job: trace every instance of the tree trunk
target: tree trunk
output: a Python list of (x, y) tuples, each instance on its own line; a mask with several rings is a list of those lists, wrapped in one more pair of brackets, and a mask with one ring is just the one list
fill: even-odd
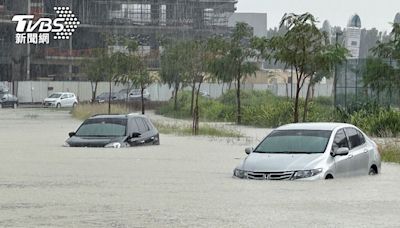
[(175, 89), (174, 96), (174, 111), (177, 111), (178, 109), (177, 100), (178, 96), (179, 84), (177, 83), (175, 83), (175, 86), (174, 91)]
[(92, 92), (92, 97), (91, 102), (94, 103), (96, 98), (97, 90), (98, 83), (97, 81), (95, 82), (91, 82)]
[(126, 102), (126, 108), (128, 112), (129, 110), (129, 100), (130, 86), (129, 81), (128, 83), (127, 90), (125, 104)]
[(203, 79), (201, 79), (199, 83), (199, 85), (197, 89), (196, 94), (195, 105), (193, 115), (193, 120), (192, 131), (193, 135), (198, 135), (199, 133), (199, 96), (201, 85), (203, 81)]
[(289, 100), (289, 91), (288, 84), (286, 81), (286, 95), (288, 102)]
[(112, 81), (110, 77), (109, 86), (109, 93), (108, 108), (108, 113), (110, 116), (111, 112), (111, 99), (112, 85)]
[(144, 89), (146, 88), (142, 87), (141, 88), (141, 105), (142, 115), (146, 114), (145, 113), (145, 108), (144, 93)]
[(307, 88), (307, 93), (304, 106), (303, 118), (303, 122), (306, 122), (307, 118), (308, 108), (308, 104), (310, 96), (312, 85), (311, 80), (312, 82), (312, 76), (310, 79), (310, 82)]
[(195, 80), (193, 80), (192, 87), (191, 102), (191, 104), (190, 113), (192, 117), (193, 115), (194, 101), (195, 97), (195, 93), (196, 87), (195, 89), (196, 83), (195, 85)]
[(298, 123), (299, 121), (298, 110), (299, 112), (299, 97), (301, 86), (300, 88), (300, 84), (301, 83), (297, 82), (296, 89), (295, 103), (294, 112), (294, 123)]
[(238, 77), (237, 80), (237, 91), (236, 95), (237, 101), (237, 124), (241, 124), (241, 108), (240, 91), (240, 77)]

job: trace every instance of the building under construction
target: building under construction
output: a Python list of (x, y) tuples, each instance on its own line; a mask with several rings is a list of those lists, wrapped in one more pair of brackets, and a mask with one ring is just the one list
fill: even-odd
[[(104, 48), (110, 44), (106, 41), (111, 37), (123, 37), (137, 40), (141, 46), (142, 50), (157, 55), (160, 49), (160, 41), (167, 39), (196, 39), (229, 32), (228, 19), (235, 10), (236, 0), (0, 0), (0, 81), (47, 79), (60, 80), (71, 79), (78, 80), (84, 78), (79, 69), (84, 58), (90, 56), (91, 51), (96, 48)], [(35, 15), (35, 19), (45, 17), (54, 19), (57, 15), (53, 7), (68, 6), (80, 21), (79, 27), (69, 40), (55, 40), (51, 39), (50, 44), (40, 45), (16, 44), (15, 30), (16, 24), (11, 21), (12, 17), (17, 14), (24, 14)], [(159, 66), (158, 60), (155, 56), (149, 67), (155, 68)]]

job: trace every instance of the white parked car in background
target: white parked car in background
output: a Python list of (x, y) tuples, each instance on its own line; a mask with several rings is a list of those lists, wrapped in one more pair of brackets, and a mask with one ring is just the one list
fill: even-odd
[(64, 92), (57, 92), (59, 93), (54, 93), (49, 96), (48, 98), (44, 99), (43, 104), (44, 107), (54, 107), (58, 108), (65, 107), (74, 107), (78, 104), (78, 100), (75, 94), (74, 93)]
[[(141, 89), (133, 89), (129, 94), (129, 100), (138, 101), (142, 100), (141, 99)], [(144, 100), (150, 100), (150, 94), (148, 90), (144, 88), (143, 95)]]

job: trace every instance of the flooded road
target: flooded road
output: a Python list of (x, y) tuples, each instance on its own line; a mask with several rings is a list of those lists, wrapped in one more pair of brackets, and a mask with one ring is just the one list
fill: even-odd
[(379, 227), (400, 227), (400, 165), (382, 164), (382, 174), (377, 176), (310, 182), (279, 182), (238, 180), (232, 178), (232, 170), (245, 155), (243, 146), (227, 140), (216, 140), (205, 138), (181, 137), (161, 135), (161, 146), (118, 149), (65, 148), (61, 147), (69, 132), (76, 130), (80, 122), (70, 118), (66, 111), (15, 110), (4, 110), (0, 111), (0, 227)]

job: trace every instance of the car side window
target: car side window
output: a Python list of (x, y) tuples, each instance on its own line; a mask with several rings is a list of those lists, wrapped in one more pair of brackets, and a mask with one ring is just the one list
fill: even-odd
[(366, 141), (364, 135), (359, 131), (357, 131), (360, 139), (361, 145), (365, 143)]
[(151, 126), (148, 119), (142, 119), (145, 125), (147, 130), (150, 131), (151, 127)]
[(144, 133), (148, 131), (148, 128), (143, 121), (142, 118), (135, 118), (135, 120), (138, 126), (139, 132), (140, 133)]
[(135, 117), (133, 120), (132, 118), (129, 124), (130, 124), (130, 133), (141, 133), (139, 130), (139, 128), (137, 122), (135, 121)]
[(357, 130), (353, 128), (346, 128), (345, 131), (349, 138), (351, 149), (355, 148), (363, 144), (359, 134)]
[(63, 94), (61, 97), (61, 99), (64, 99), (68, 97), (68, 95), (67, 94)]
[(343, 129), (341, 129), (336, 133), (333, 144), (332, 148), (334, 152), (335, 151), (340, 148), (349, 148), (349, 146), (347, 138), (345, 133)]

